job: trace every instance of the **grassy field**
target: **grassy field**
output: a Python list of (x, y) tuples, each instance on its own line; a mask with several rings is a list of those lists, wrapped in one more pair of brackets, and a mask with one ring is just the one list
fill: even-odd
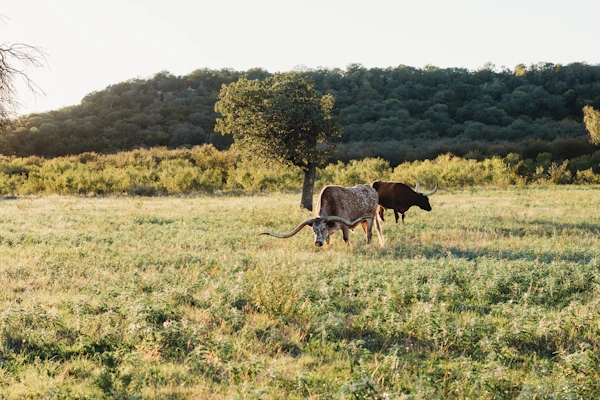
[(256, 235), (262, 231), (287, 232), (311, 213), (299, 209), (300, 195), (278, 195), (247, 197), (54, 197), (1, 199), (0, 208), (0, 399), (69, 398), (344, 399), (376, 398), (389, 399), (495, 399), (499, 398), (548, 399), (600, 398), (600, 187), (552, 187), (441, 191), (431, 198), (433, 212), (411, 209), (404, 224), (396, 225), (389, 210), (384, 227), (386, 247), (366, 246), (361, 228), (351, 234), (349, 247), (335, 233), (329, 247), (315, 248), (310, 228), (287, 240)]

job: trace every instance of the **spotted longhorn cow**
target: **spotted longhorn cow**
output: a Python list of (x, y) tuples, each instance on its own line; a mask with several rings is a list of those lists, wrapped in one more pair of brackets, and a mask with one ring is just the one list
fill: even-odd
[(382, 221), (384, 221), (384, 211), (387, 209), (392, 209), (397, 223), (399, 218), (398, 214), (400, 213), (402, 217), (402, 222), (404, 223), (405, 212), (411, 207), (415, 205), (426, 211), (431, 211), (432, 208), (428, 197), (436, 193), (438, 187), (437, 182), (434, 189), (426, 193), (420, 193), (419, 190), (420, 185), (418, 179), (414, 190), (405, 184), (396, 182), (386, 182), (378, 180), (372, 183), (372, 187), (377, 191), (379, 199), (379, 215)]
[(359, 185), (352, 187), (346, 187), (329, 185), (323, 188), (320, 194), (318, 202), (317, 216), (303, 221), (287, 234), (279, 234), (268, 232), (260, 233), (279, 238), (288, 238), (295, 235), (306, 226), (310, 225), (314, 232), (314, 242), (316, 246), (322, 246), (325, 242), (329, 243), (331, 235), (338, 230), (342, 230), (343, 240), (347, 243), (349, 239), (349, 231), (354, 229), (360, 223), (365, 233), (367, 244), (371, 244), (373, 224), (375, 225), (381, 247), (384, 247), (384, 239), (381, 229), (381, 224), (377, 218), (378, 196), (377, 191), (370, 185)]

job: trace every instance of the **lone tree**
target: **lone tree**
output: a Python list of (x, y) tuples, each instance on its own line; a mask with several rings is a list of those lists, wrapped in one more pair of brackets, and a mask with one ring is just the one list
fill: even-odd
[(587, 129), (590, 135), (590, 142), (596, 145), (600, 145), (600, 111), (594, 109), (590, 106), (586, 106), (583, 108), (584, 118), (584, 122)]
[[(19, 79), (24, 83), (27, 89), (36, 95), (43, 95), (44, 93), (29, 77), (29, 71), (31, 67), (45, 67), (46, 63), (45, 52), (40, 48), (26, 44), (20, 43), (0, 43), (0, 127), (10, 122), (10, 119), (17, 116), (17, 112), (21, 104), (19, 103), (16, 83)], [(0, 22), (5, 22), (6, 17), (0, 14)]]
[(244, 78), (222, 87), (214, 109), (224, 117), (217, 119), (215, 130), (224, 134), (233, 134), (236, 147), (266, 160), (274, 160), (290, 166), (300, 167), (304, 173), (301, 206), (311, 211), (316, 169), (324, 164), (330, 153), (330, 148), (324, 147), (318, 148), (317, 144), (325, 142), (326, 137), (341, 136), (341, 128), (337, 127), (330, 114), (334, 104), (333, 95), (320, 95), (314, 88), (314, 84), (299, 72), (289, 72), (276, 74), (261, 81)]

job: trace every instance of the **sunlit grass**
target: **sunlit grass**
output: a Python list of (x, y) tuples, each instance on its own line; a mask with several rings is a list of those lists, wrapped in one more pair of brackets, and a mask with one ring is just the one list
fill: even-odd
[(0, 203), (0, 391), (5, 398), (111, 398), (137, 396), (144, 398), (442, 398), (600, 397), (600, 303), (600, 192), (597, 187), (513, 187), (501, 190), (441, 191), (431, 198), (434, 211), (408, 210), (405, 224), (395, 224), (390, 210), (383, 227), (387, 247), (367, 246), (362, 229), (356, 229), (346, 246), (337, 233), (326, 248), (315, 248), (309, 228), (286, 240), (257, 235), (263, 231), (286, 232), (312, 214), (299, 208), (299, 195), (183, 197), (52, 197), (4, 199)]

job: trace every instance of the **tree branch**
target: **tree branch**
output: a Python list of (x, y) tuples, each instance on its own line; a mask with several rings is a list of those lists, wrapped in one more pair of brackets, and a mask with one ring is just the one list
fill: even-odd
[(22, 43), (5, 43), (0, 44), (0, 123), (6, 123), (11, 119), (17, 116), (17, 112), (21, 105), (19, 101), (18, 92), (16, 84), (19, 79), (24, 83), (27, 89), (36, 96), (45, 96), (44, 91), (34, 82), (30, 78), (29, 74), (32, 68), (45, 68), (47, 64), (46, 52), (41, 48)]

